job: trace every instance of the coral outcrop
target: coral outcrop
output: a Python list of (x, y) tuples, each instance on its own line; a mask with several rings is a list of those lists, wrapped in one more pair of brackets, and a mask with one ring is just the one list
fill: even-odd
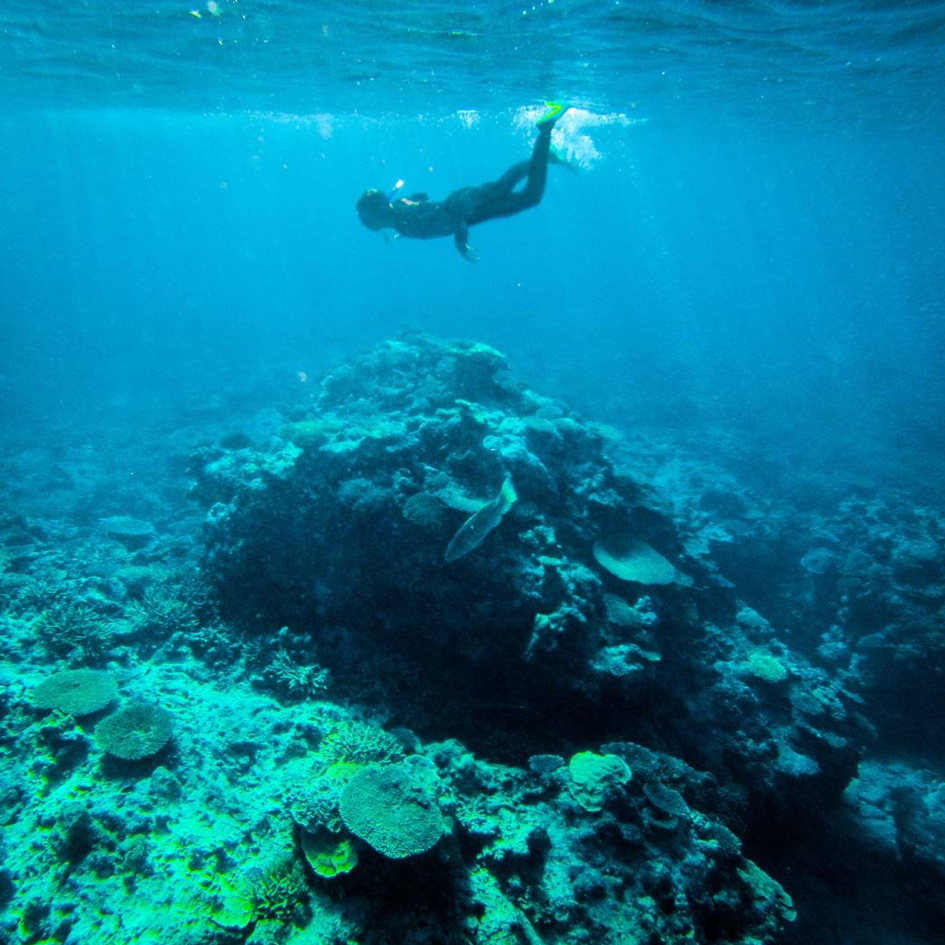
[[(759, 809), (791, 815), (792, 781), (806, 800), (835, 801), (854, 772), (858, 729), (847, 692), (799, 656), (766, 648), (768, 633), (740, 625), (737, 594), (708, 557), (690, 554), (669, 512), (652, 492), (614, 463), (612, 434), (514, 380), (502, 355), (488, 347), (407, 334), (327, 373), (315, 397), (286, 408), (282, 439), (238, 465), (196, 456), (194, 494), (216, 499), (208, 510), (206, 571), (230, 617), (251, 632), (288, 624), (330, 670), (338, 690), (364, 697), (364, 677), (383, 704), (396, 705), (397, 717), (427, 737), (456, 736), (493, 756), (513, 758), (582, 743), (633, 739), (686, 755), (760, 800)], [(446, 561), (451, 539), (476, 510), (487, 509), (508, 477), (518, 498), (491, 519), (481, 542), (455, 561)]]

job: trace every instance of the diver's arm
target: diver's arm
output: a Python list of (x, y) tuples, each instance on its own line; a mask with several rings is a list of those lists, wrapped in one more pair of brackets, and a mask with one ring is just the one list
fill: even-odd
[(461, 224), (455, 232), (454, 239), (456, 247), (459, 252), (467, 261), (474, 262), (478, 261), (478, 255), (468, 244), (468, 236), (469, 230), (467, 224)]

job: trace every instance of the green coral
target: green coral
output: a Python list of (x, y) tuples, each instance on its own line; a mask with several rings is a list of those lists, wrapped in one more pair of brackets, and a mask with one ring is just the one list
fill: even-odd
[(322, 740), (318, 749), (319, 756), (327, 766), (339, 762), (352, 762), (362, 765), (374, 763), (391, 763), (401, 760), (404, 754), (402, 746), (396, 738), (377, 726), (367, 723), (351, 721), (344, 721), (335, 726)]
[(752, 860), (746, 860), (745, 865), (737, 869), (739, 877), (744, 885), (743, 891), (748, 901), (741, 904), (744, 915), (759, 925), (761, 933), (758, 937), (766, 941), (773, 941), (782, 939), (786, 923), (794, 922), (797, 914), (791, 897), (775, 879), (764, 872)]
[(95, 736), (97, 744), (106, 753), (125, 760), (135, 760), (150, 756), (161, 750), (172, 737), (173, 731), (170, 713), (160, 707), (143, 702), (129, 704), (104, 720), (97, 726)]
[(590, 812), (600, 811), (607, 795), (610, 791), (628, 782), (631, 777), (631, 770), (624, 760), (613, 754), (600, 755), (592, 752), (579, 752), (570, 759), (569, 766), (570, 780), (568, 784), (569, 791), (574, 799), (586, 810)]
[(421, 781), (414, 776), (410, 766), (401, 763), (369, 766), (356, 774), (341, 792), (340, 809), (343, 822), (350, 831), (387, 857), (397, 859), (418, 855), (432, 848), (443, 834), (443, 820), (434, 799)]
[(358, 854), (351, 840), (347, 838), (340, 840), (336, 837), (326, 834), (312, 834), (304, 831), (301, 840), (302, 850), (310, 866), (315, 874), (324, 878), (332, 878), (352, 871), (358, 863)]
[(79, 669), (55, 673), (36, 686), (31, 693), (31, 702), (37, 709), (52, 709), (78, 716), (88, 715), (105, 708), (118, 694), (117, 686), (113, 678), (105, 672), (91, 669)]
[(785, 681), (789, 676), (789, 671), (781, 661), (767, 650), (759, 648), (752, 651), (742, 667), (743, 672), (753, 677), (773, 685)]

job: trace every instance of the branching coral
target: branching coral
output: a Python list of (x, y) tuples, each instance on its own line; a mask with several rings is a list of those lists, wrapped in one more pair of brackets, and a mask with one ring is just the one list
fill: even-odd
[(287, 858), (278, 861), (262, 871), (251, 885), (250, 892), (253, 904), (254, 915), (256, 919), (287, 923), (298, 918), (309, 898), (308, 890), (301, 864), (295, 859)]
[(270, 665), (263, 670), (263, 676), (272, 683), (277, 692), (292, 700), (299, 701), (311, 699), (327, 691), (331, 678), (329, 670), (317, 665), (304, 665), (297, 662), (284, 650), (280, 650)]
[(179, 585), (159, 585), (148, 588), (140, 601), (132, 601), (127, 611), (133, 633), (137, 637), (153, 640), (165, 640), (176, 634), (189, 635), (195, 632), (200, 625), (194, 600), (178, 594)]
[(21, 611), (30, 611), (41, 612), (46, 608), (61, 604), (65, 589), (65, 585), (55, 580), (46, 573), (33, 578), (19, 590), (17, 603)]
[(90, 665), (102, 665), (105, 661), (109, 648), (111, 632), (102, 619), (93, 609), (83, 604), (67, 603), (56, 603), (37, 618), (34, 624), (36, 634), (46, 650), (52, 655), (66, 658), (69, 662)]
[(322, 740), (318, 750), (322, 760), (329, 765), (336, 762), (354, 762), (360, 764), (397, 762), (403, 758), (403, 748), (396, 738), (375, 725), (351, 721), (338, 723)]
[(207, 665), (217, 667), (230, 666), (239, 660), (243, 652), (243, 644), (231, 628), (221, 623), (214, 622), (202, 626), (195, 632), (187, 637), (186, 644), (194, 654), (201, 657)]

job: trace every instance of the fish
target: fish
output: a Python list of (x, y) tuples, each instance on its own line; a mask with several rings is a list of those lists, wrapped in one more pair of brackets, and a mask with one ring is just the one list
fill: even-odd
[(449, 563), (462, 557), (479, 546), (489, 533), (496, 528), (517, 499), (517, 494), (512, 483), (511, 477), (507, 476), (497, 496), (469, 517), (459, 528), (447, 546), (445, 553), (445, 561)]

